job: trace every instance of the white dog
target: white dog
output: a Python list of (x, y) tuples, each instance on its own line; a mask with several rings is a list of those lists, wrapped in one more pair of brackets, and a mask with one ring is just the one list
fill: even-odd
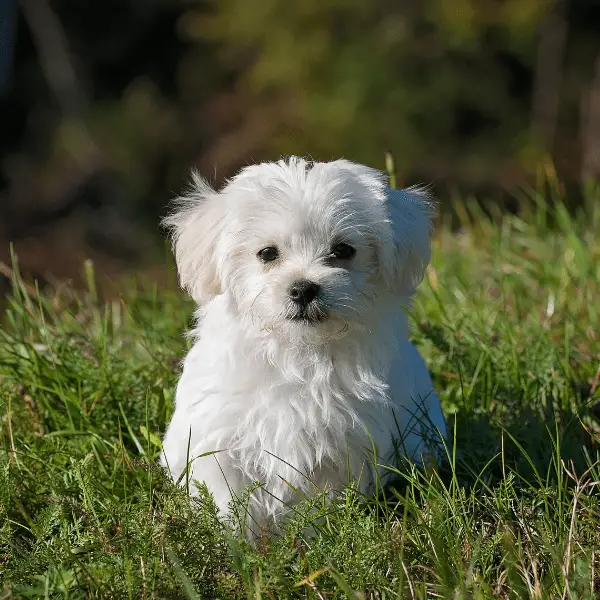
[(285, 161), (248, 166), (217, 192), (195, 174), (192, 187), (166, 222), (171, 229), (181, 284), (199, 305), (192, 349), (186, 357), (177, 390), (175, 411), (164, 439), (163, 461), (175, 479), (205, 482), (223, 513), (233, 497), (258, 480), (262, 485), (253, 492), (248, 507), (249, 516), (262, 527), (273, 522), (298, 495), (320, 489), (339, 490), (353, 478), (365, 492), (374, 486), (373, 462), (385, 463), (396, 450), (419, 462), (446, 433), (444, 419), (425, 364), (407, 337), (407, 319), (402, 308), (408, 306), (429, 260), (432, 207), (419, 190), (389, 190), (382, 172), (343, 160), (315, 164), (295, 157)]

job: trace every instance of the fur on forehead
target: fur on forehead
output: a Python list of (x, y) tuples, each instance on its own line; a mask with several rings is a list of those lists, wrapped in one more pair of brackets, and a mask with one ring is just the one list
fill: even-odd
[(329, 235), (351, 233), (368, 236), (376, 252), (380, 286), (403, 298), (410, 297), (421, 280), (430, 257), (429, 239), (434, 208), (423, 192), (417, 189), (392, 190), (387, 186), (385, 176), (377, 170), (345, 160), (323, 163), (292, 157), (286, 160), (248, 166), (226, 184), (220, 192), (214, 190), (196, 173), (189, 191), (176, 202), (175, 210), (163, 221), (171, 231), (181, 284), (200, 305), (223, 292), (225, 265), (236, 245), (237, 234), (249, 227), (261, 226), (276, 234), (292, 223), (310, 233), (315, 224), (326, 228)]
[(289, 159), (247, 166), (231, 179), (222, 191), (226, 192), (231, 189), (245, 189), (249, 191), (267, 191), (284, 194), (286, 198), (301, 202), (305, 199), (311, 199), (318, 195), (329, 195), (334, 193), (341, 196), (351, 193), (357, 186), (363, 190), (382, 192), (386, 186), (384, 175), (375, 169), (342, 159), (329, 162), (313, 162), (297, 157), (290, 157)]
[(297, 227), (303, 227), (311, 231), (316, 225), (334, 235), (348, 233), (369, 233), (380, 239), (385, 233), (388, 222), (386, 207), (385, 178), (379, 171), (344, 160), (339, 160), (327, 163), (313, 163), (301, 158), (292, 157), (287, 160), (250, 166), (245, 168), (224, 187), (221, 193), (229, 197), (229, 202), (237, 204), (235, 211), (240, 219), (248, 216), (257, 222), (262, 216), (271, 217), (268, 221), (270, 229), (278, 225), (272, 221), (275, 215), (279, 216), (281, 226), (293, 220)]

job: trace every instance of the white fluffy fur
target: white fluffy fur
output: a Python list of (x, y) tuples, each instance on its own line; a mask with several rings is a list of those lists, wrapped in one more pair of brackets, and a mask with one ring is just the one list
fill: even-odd
[[(248, 166), (217, 193), (195, 173), (192, 187), (166, 221), (172, 231), (181, 284), (199, 305), (192, 349), (186, 357), (177, 390), (175, 411), (165, 436), (163, 461), (177, 480), (189, 462), (189, 479), (206, 483), (221, 510), (226, 511), (232, 496), (258, 480), (264, 485), (253, 492), (248, 509), (253, 520), (263, 526), (273, 521), (300, 492), (313, 493), (314, 487), (338, 490), (354, 478), (366, 492), (373, 483), (373, 443), (380, 461), (389, 459), (400, 432), (402, 452), (418, 461), (432, 449), (428, 442), (445, 433), (444, 419), (423, 360), (407, 338), (407, 320), (402, 308), (408, 305), (429, 261), (432, 206), (418, 189), (390, 191), (381, 172), (343, 160), (315, 164), (296, 157), (284, 161)], [(320, 305), (328, 316), (315, 324), (290, 320), (289, 286), (301, 278), (321, 285)], [(330, 260), (331, 246), (342, 241), (353, 246), (357, 252), (350, 261)], [(280, 259), (264, 264), (256, 254), (266, 246), (278, 246)]]

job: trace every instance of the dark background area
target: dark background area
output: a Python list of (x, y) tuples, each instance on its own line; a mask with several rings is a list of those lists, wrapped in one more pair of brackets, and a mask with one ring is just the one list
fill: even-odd
[(114, 279), (127, 272), (149, 272), (159, 279), (164, 271), (164, 246), (158, 224), (170, 198), (181, 190), (193, 165), (217, 185), (246, 163), (293, 153), (324, 159), (343, 157), (383, 168), (384, 150), (392, 150), (403, 183), (433, 182), (439, 197), (474, 194), (484, 202), (504, 203), (516, 189), (534, 184), (536, 172), (552, 164), (562, 181), (575, 190), (588, 179), (600, 177), (600, 0), (377, 0), (309, 0), (293, 3), (283, 0), (104, 0), (0, 0), (0, 261), (9, 262), (9, 242), (14, 244), (24, 273), (48, 281), (69, 278), (79, 281), (83, 259), (92, 258), (98, 272)]

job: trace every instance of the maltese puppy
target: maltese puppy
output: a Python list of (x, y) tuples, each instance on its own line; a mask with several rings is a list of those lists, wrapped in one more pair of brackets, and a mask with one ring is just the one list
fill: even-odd
[(387, 462), (398, 452), (419, 463), (436, 454), (446, 433), (444, 418), (424, 361), (408, 339), (405, 311), (429, 261), (433, 207), (419, 189), (391, 190), (381, 172), (344, 160), (323, 163), (294, 158), (246, 167), (218, 192), (194, 173), (192, 187), (165, 222), (171, 229), (180, 282), (197, 303), (196, 326), (191, 333), (194, 343), (183, 364), (183, 372), (177, 388), (175, 410), (164, 439), (162, 461), (176, 481), (205, 483), (223, 513), (233, 499), (260, 481), (248, 499), (247, 514), (261, 528), (273, 523), (290, 504), (317, 489), (335, 493), (353, 480), (363, 492), (372, 491)]

